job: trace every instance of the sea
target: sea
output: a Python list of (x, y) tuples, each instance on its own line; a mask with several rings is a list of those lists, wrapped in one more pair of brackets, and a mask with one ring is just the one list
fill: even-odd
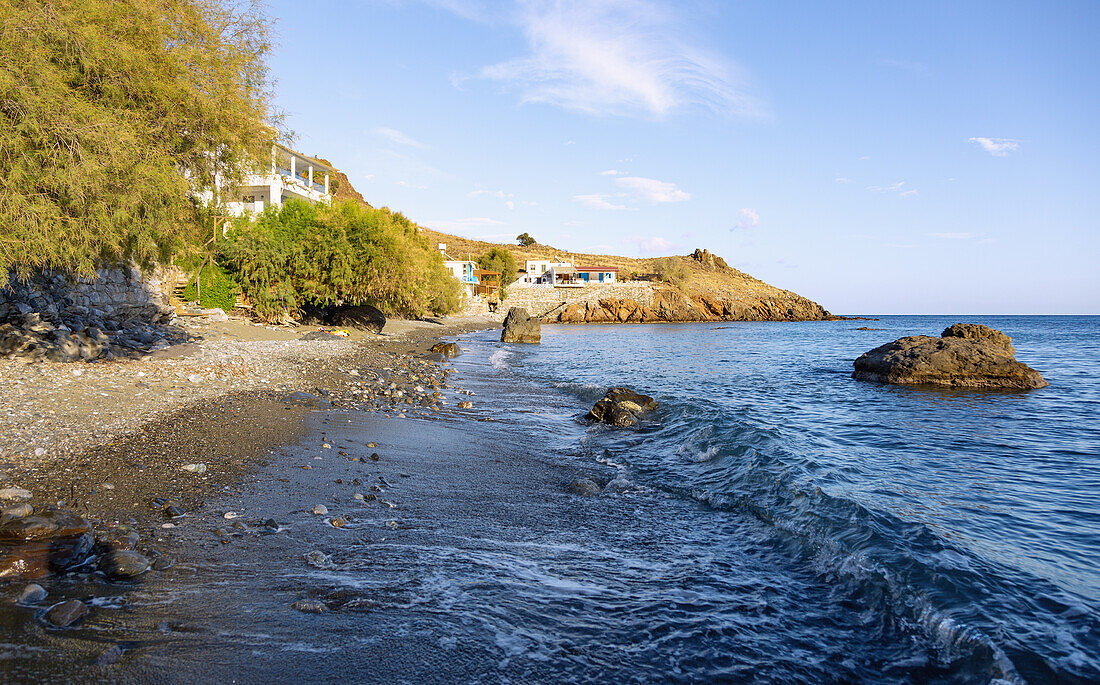
[[(80, 631), (45, 631), (36, 622), (0, 646), (7, 681), (299, 683), (303, 682), (502, 683), (1100, 683), (1100, 317), (881, 316), (869, 321), (700, 323), (677, 325), (545, 325), (539, 345), (503, 344), (496, 329), (460, 336), (444, 413), (423, 415), (339, 410), (315, 412), (310, 433), (274, 453), (248, 483), (206, 503), (208, 512), (237, 511), (246, 526), (226, 537), (201, 520), (178, 525), (177, 564), (132, 586), (62, 579), (52, 595), (95, 597), (95, 619)], [(983, 322), (1012, 336), (1019, 360), (1039, 370), (1051, 386), (1022, 393), (891, 386), (852, 380), (853, 360), (865, 351), (905, 335), (936, 335), (953, 322)], [(616, 385), (653, 395), (659, 407), (636, 426), (618, 429), (582, 420), (593, 403)], [(94, 666), (95, 656), (114, 643), (126, 649), (118, 664)], [(338, 529), (310, 511), (320, 502), (347, 522)], [(598, 482), (599, 494), (579, 495), (570, 485), (582, 477)]]
[[(599, 530), (575, 552), (541, 556), (561, 583), (578, 589), (574, 599), (555, 598), (521, 573), (513, 579), (507, 622), (520, 631), (572, 634), (581, 651), (586, 640), (614, 643), (632, 658), (618, 676), (759, 682), (1100, 682), (1100, 317), (1022, 316), (883, 316), (871, 321), (544, 326), (541, 345), (502, 345), (493, 331), (466, 335), (458, 368), (490, 365), (482, 399), (499, 420), (528, 427), (528, 448), (545, 459), (590, 466), (605, 488), (599, 497), (644, 514), (616, 519), (614, 531)], [(852, 361), (867, 350), (905, 335), (935, 335), (954, 322), (983, 323), (1010, 334), (1019, 360), (1041, 371), (1051, 386), (1026, 393), (880, 385), (851, 379)], [(660, 408), (637, 428), (586, 426), (575, 419), (613, 386), (625, 386), (656, 397)], [(654, 545), (668, 556), (646, 553)], [(574, 421), (558, 420), (564, 408)]]

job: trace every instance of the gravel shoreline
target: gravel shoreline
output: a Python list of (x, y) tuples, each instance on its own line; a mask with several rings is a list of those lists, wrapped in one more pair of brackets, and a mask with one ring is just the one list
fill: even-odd
[[(138, 532), (142, 549), (155, 557), (169, 553), (164, 541), (173, 519), (167, 508), (192, 517), (206, 515), (204, 500), (241, 484), (245, 475), (267, 462), (275, 448), (297, 441), (308, 429), (305, 421), (312, 410), (333, 406), (426, 414), (451, 410), (439, 391), (446, 386), (446, 364), (426, 358), (430, 348), (440, 337), (494, 326), (493, 320), (477, 318), (442, 322), (391, 322), (381, 336), (356, 332), (351, 339), (304, 341), (297, 339), (310, 329), (257, 327), (244, 321), (220, 322), (192, 321), (186, 325), (196, 340), (140, 359), (94, 363), (32, 363), (10, 358), (0, 360), (0, 375), (7, 390), (0, 402), (0, 489), (14, 488), (30, 491), (33, 511), (71, 510), (90, 521), (97, 541), (107, 541), (120, 530)], [(182, 469), (189, 464), (203, 465), (200, 473)], [(286, 401), (293, 392), (309, 394), (296, 401)], [(8, 563), (0, 559), (0, 576)]]

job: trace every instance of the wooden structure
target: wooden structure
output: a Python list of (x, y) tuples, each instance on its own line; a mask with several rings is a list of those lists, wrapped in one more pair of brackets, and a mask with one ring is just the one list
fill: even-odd
[(475, 269), (473, 272), (478, 282), (474, 286), (474, 294), (485, 296), (490, 302), (494, 302), (499, 299), (500, 279), (502, 272), (489, 270)]

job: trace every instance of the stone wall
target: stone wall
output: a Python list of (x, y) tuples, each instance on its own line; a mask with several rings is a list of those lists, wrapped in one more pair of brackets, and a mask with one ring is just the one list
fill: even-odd
[(169, 306), (167, 289), (163, 282), (163, 273), (159, 271), (143, 271), (131, 266), (98, 269), (96, 279), (79, 279), (66, 272), (56, 271), (38, 271), (25, 281), (12, 272), (6, 285), (0, 288), (0, 323), (20, 319), (27, 314), (36, 312), (42, 320), (65, 325), (74, 331), (89, 325), (102, 325), (106, 328), (121, 328), (131, 322), (165, 323), (173, 311)]
[(167, 326), (175, 317), (175, 311), (168, 303), (168, 288), (164, 286), (163, 272), (143, 272), (133, 266), (101, 268), (94, 279), (79, 279), (66, 272), (41, 270), (24, 279), (12, 273), (6, 283), (0, 284), (0, 356), (15, 355), (60, 362), (81, 360), (92, 361), (142, 353), (165, 346), (180, 337), (180, 330)]
[(501, 308), (506, 311), (512, 307), (524, 307), (532, 317), (543, 317), (549, 313), (551, 318), (556, 318), (566, 306), (579, 303), (596, 302), (602, 299), (623, 300), (630, 300), (646, 306), (653, 306), (654, 292), (651, 284), (644, 281), (627, 281), (608, 285), (590, 285), (579, 288), (558, 288), (543, 286), (524, 286), (518, 282), (507, 287), (507, 297)]

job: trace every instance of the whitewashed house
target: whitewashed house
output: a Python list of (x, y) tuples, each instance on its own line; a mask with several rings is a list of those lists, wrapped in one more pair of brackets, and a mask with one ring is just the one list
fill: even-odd
[(618, 268), (598, 266), (592, 267), (579, 267), (570, 262), (557, 258), (552, 260), (547, 259), (531, 260), (526, 261), (526, 273), (520, 277), (521, 282), (532, 285), (543, 285), (555, 287), (583, 287), (589, 285), (614, 284), (617, 280)]
[(232, 197), (226, 198), (226, 212), (235, 217), (247, 212), (260, 213), (269, 205), (279, 208), (289, 199), (298, 199), (313, 203), (322, 202), (327, 204), (331, 202), (330, 175), (336, 171), (333, 167), (279, 144), (273, 144), (270, 164), (261, 170), (247, 176)]

